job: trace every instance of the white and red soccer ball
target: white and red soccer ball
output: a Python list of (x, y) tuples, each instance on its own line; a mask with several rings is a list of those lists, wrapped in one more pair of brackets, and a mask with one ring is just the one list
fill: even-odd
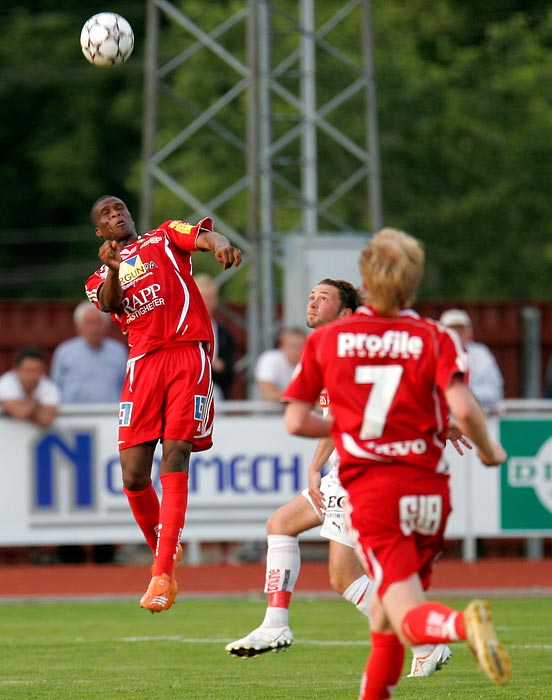
[(112, 12), (103, 12), (90, 17), (85, 23), (80, 34), (80, 43), (83, 54), (88, 61), (97, 66), (108, 66), (124, 62), (131, 56), (134, 46), (134, 34), (129, 22), (121, 16)]

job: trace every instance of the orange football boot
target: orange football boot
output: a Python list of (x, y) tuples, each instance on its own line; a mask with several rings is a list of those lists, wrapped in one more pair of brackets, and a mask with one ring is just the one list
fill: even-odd
[(146, 592), (140, 601), (140, 606), (153, 612), (151, 613), (167, 610), (173, 605), (178, 591), (178, 586), (175, 573), (176, 566), (183, 556), (183, 549), (181, 543), (178, 543), (171, 576), (165, 573), (157, 576), (153, 576), (155, 565), (155, 561), (151, 566), (152, 578)]
[(142, 597), (140, 601), (141, 607), (149, 610), (153, 613), (169, 609), (175, 599), (176, 591), (172, 596), (172, 590), (171, 579), (168, 574), (162, 574), (158, 576), (153, 576), (146, 592)]

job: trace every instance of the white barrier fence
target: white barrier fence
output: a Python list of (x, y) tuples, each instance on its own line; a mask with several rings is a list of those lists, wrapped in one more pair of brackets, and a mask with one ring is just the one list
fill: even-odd
[[(144, 541), (131, 516), (122, 488), (116, 438), (118, 406), (66, 407), (50, 429), (42, 431), (27, 423), (0, 417), (0, 452), (4, 487), (0, 495), (0, 545), (8, 546), (84, 543), (136, 543)], [(277, 508), (306, 487), (308, 467), (316, 442), (287, 435), (280, 411), (260, 402), (226, 402), (218, 408), (215, 429), (215, 446), (207, 452), (193, 454), (190, 469), (190, 498), (183, 538), (197, 555), (200, 542), (264, 540), (266, 518)], [(502, 414), (489, 420), (492, 432), (501, 439), (509, 454), (508, 462), (501, 470), (484, 468), (472, 451), (461, 458), (448, 446), (454, 511), (449, 521), (447, 537), (464, 539), (466, 559), (475, 557), (475, 538), (512, 536), (535, 537), (552, 536), (552, 401), (505, 402)], [(318, 539), (317, 527), (303, 537)], [(157, 459), (153, 482), (158, 486)]]

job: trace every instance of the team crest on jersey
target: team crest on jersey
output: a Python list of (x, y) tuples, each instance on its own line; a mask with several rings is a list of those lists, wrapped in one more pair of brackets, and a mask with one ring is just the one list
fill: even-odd
[(176, 220), (169, 223), (169, 228), (173, 229), (177, 232), (184, 235), (189, 235), (191, 232), (193, 227), (191, 225), (181, 221)]
[(140, 277), (146, 274), (151, 268), (155, 267), (155, 263), (151, 262), (142, 262), (139, 253), (133, 256), (128, 258), (120, 263), (119, 274), (119, 278), (121, 285), (123, 288), (136, 281)]

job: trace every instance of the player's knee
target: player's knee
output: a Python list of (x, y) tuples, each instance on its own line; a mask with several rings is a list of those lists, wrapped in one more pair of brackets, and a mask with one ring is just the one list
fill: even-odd
[(388, 633), (392, 631), (392, 629), (380, 601), (375, 597), (373, 597), (369, 606), (369, 612), (370, 628), (373, 632), (382, 633)]
[(291, 517), (289, 509), (285, 506), (283, 506), (276, 511), (268, 518), (266, 526), (267, 535), (281, 535), (294, 537), (303, 531), (300, 525)]
[(145, 489), (149, 484), (151, 480), (149, 473), (139, 469), (125, 468), (122, 473), (122, 478), (124, 486), (128, 491), (139, 491)]
[(329, 573), (329, 577), (331, 588), (336, 592), (341, 595), (345, 592), (350, 582), (344, 578), (341, 572), (330, 569)]
[(285, 528), (285, 524), (279, 510), (276, 510), (268, 519), (266, 525), (266, 530), (268, 535), (281, 534), (285, 534), (282, 528), (286, 529)]

